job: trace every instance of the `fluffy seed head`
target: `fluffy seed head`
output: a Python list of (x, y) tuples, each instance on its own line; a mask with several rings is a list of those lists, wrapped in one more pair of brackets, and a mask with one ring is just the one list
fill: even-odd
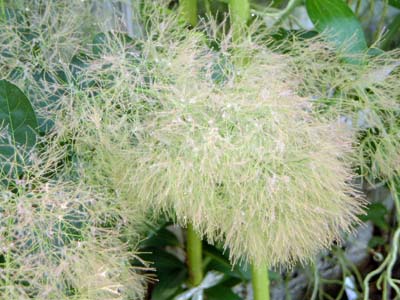
[[(72, 179), (92, 188), (100, 200), (87, 221), (82, 242), (71, 243), (64, 277), (82, 298), (109, 299), (125, 291), (130, 282), (135, 282), (135, 273), (128, 267), (129, 255), (121, 240), (131, 228), (138, 211), (157, 217), (160, 212), (167, 213), (183, 226), (190, 222), (201, 235), (212, 243), (221, 242), (230, 252), (232, 261), (247, 260), (255, 264), (290, 265), (298, 261), (304, 261), (339, 238), (341, 231), (348, 231), (360, 210), (360, 201), (349, 184), (353, 176), (348, 166), (348, 154), (351, 150), (351, 138), (341, 125), (316, 116), (307, 98), (298, 96), (299, 81), (292, 73), (289, 56), (274, 53), (257, 41), (245, 38), (233, 44), (229, 35), (218, 37), (221, 48), (213, 52), (208, 46), (209, 39), (204, 34), (183, 29), (174, 16), (163, 14), (161, 18), (154, 16), (148, 37), (131, 45), (120, 43), (111, 32), (102, 52), (94, 56), (90, 46), (80, 46), (79, 52), (89, 57), (87, 67), (82, 69), (68, 88), (63, 87), (66, 94), (60, 97), (55, 128), (59, 134), (74, 139), (73, 150), (76, 156), (75, 173)], [(69, 67), (50, 59), (49, 68), (54, 71), (60, 68), (72, 78)], [(112, 230), (103, 228), (104, 218), (110, 220)], [(52, 224), (65, 216), (51, 214)], [(57, 181), (52, 185), (62, 190)], [(28, 61), (35, 59), (28, 53)], [(42, 194), (34, 190), (35, 197)]]
[[(351, 150), (351, 138), (338, 123), (329, 123), (314, 116), (310, 111), (310, 104), (295, 93), (297, 86), (289, 71), (287, 58), (248, 41), (233, 45), (226, 41), (227, 51), (214, 52), (208, 49), (199, 35), (188, 32), (184, 40), (170, 40), (168, 45), (156, 52), (158, 62), (150, 88), (158, 105), (136, 123), (134, 133), (138, 143), (126, 151), (127, 170), (123, 171), (129, 181), (125, 187), (133, 200), (155, 212), (167, 212), (181, 224), (192, 223), (195, 229), (211, 243), (222, 242), (229, 251), (232, 261), (244, 260), (271, 265), (290, 265), (298, 261), (304, 261), (339, 238), (341, 232), (349, 230), (360, 210), (360, 200), (349, 185), (352, 176), (346, 156)], [(252, 53), (251, 58), (245, 58), (244, 53)], [(217, 72), (222, 80), (216, 83)]]
[(44, 137), (37, 136), (38, 144), (27, 154), (21, 152), (25, 149), (14, 149), (20, 156), (28, 159), (8, 162), (12, 169), (18, 169), (18, 172), (0, 173), (0, 255), (2, 259), (0, 270), (0, 299), (11, 299), (143, 299), (144, 285), (143, 268), (139, 271), (133, 264), (141, 263), (136, 254), (136, 247), (139, 240), (135, 224), (141, 224), (142, 220), (134, 207), (126, 208), (113, 190), (101, 186), (93, 180), (89, 181), (81, 175), (81, 166), (86, 166), (84, 156), (77, 158), (73, 144), (73, 124), (63, 123), (63, 118), (73, 99), (81, 90), (72, 82), (73, 75), (70, 69), (70, 59), (91, 36), (85, 31), (92, 27), (89, 1), (56, 1), (44, 5), (43, 1), (17, 1), (26, 4), (26, 11), (0, 24), (0, 70), (1, 76), (16, 83), (29, 98), (41, 124), (40, 133), (46, 132)]
[(326, 116), (332, 119), (339, 119), (349, 127), (357, 131), (358, 139), (356, 146), (357, 164), (360, 168), (361, 175), (368, 180), (373, 182), (377, 180), (389, 180), (399, 175), (400, 165), (400, 125), (399, 121), (400, 109), (400, 88), (398, 84), (400, 77), (400, 54), (397, 49), (374, 56), (361, 55), (355, 59), (363, 63), (357, 64), (349, 64), (341, 61), (330, 46), (322, 43), (320, 37), (307, 42), (293, 42), (288, 45), (292, 55), (291, 67), (301, 85), (301, 93), (314, 99), (314, 105)]

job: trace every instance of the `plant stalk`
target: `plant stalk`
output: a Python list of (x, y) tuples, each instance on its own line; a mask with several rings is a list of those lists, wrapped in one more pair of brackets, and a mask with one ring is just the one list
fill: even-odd
[(233, 29), (233, 37), (236, 41), (242, 37), (244, 27), (245, 27), (250, 17), (250, 4), (248, 0), (229, 0), (229, 6), (231, 22), (231, 25)]
[(303, 1), (304, 0), (289, 0), (288, 4), (287, 5), (277, 16), (278, 16), (277, 21), (273, 24), (275, 25), (279, 25), (284, 21), (285, 21), (287, 17), (291, 15), (294, 9), (300, 5)]
[(6, 14), (4, 0), (0, 0), (0, 21), (4, 19), (5, 21), (6, 17)]
[(398, 38), (399, 34), (400, 34), (399, 30), (400, 26), (400, 14), (398, 14), (391, 23), (388, 27), (387, 30), (384, 35), (383, 39), (380, 44), (379, 48), (383, 49), (384, 50), (389, 50), (391, 44), (394, 39)]
[(262, 266), (258, 266), (252, 265), (251, 268), (252, 277), (253, 295), (253, 299), (256, 300), (270, 300), (269, 282), (268, 271), (267, 267)]
[(232, 25), (234, 26), (237, 24), (241, 24), (241, 26), (244, 26), (247, 22), (250, 16), (250, 5), (248, 0), (230, 0), (229, 3), (230, 12)]
[[(202, 260), (202, 243), (201, 239), (194, 229), (192, 224), (188, 222), (187, 229), (187, 239), (186, 243), (187, 257), (187, 262), (189, 274), (189, 281), (192, 286), (197, 286), (201, 283), (203, 279)], [(194, 27), (197, 25), (197, 0), (180, 0), (181, 9), (181, 13), (183, 17), (187, 23)]]
[[(244, 30), (250, 17), (250, 4), (248, 0), (230, 0), (229, 3), (230, 16), (231, 20), (231, 25), (233, 29), (233, 39), (237, 41), (243, 38)], [(253, 295), (253, 300), (270, 300), (269, 287), (268, 269), (265, 267), (258, 267), (252, 264), (251, 269), (252, 273)], [(240, 63), (245, 63), (245, 60)]]
[(187, 227), (187, 262), (189, 271), (190, 279), (190, 284), (193, 286), (197, 286), (201, 283), (203, 279), (202, 260), (202, 243), (201, 239), (197, 233), (193, 230), (193, 225), (189, 223)]
[(193, 27), (197, 25), (197, 0), (180, 0), (181, 12), (182, 15), (185, 21)]

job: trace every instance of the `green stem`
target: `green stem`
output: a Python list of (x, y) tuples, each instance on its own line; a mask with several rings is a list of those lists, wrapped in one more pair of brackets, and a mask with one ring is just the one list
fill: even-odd
[(272, 7), (280, 7), (283, 3), (285, 0), (273, 0), (272, 3)]
[(251, 270), (252, 275), (253, 295), (253, 299), (256, 300), (269, 300), (270, 298), (269, 284), (268, 269), (265, 267), (263, 267), (252, 265)]
[(287, 5), (286, 8), (281, 11), (278, 15), (278, 19), (275, 23), (274, 25), (278, 25), (282, 23), (293, 11), (293, 10), (301, 4), (303, 0), (290, 0)]
[(190, 282), (192, 286), (198, 286), (201, 282), (203, 278), (202, 261), (202, 243), (201, 239), (195, 231), (192, 224), (188, 224), (187, 231), (187, 256), (188, 260), (187, 260), (190, 278)]
[(4, 0), (0, 0), (0, 20), (2, 20), (6, 18), (6, 14)]
[(380, 19), (378, 23), (377, 29), (375, 30), (374, 41), (378, 41), (382, 34), (384, 26), (385, 26), (385, 19), (387, 15), (388, 11), (389, 4), (388, 0), (383, 0), (383, 8), (382, 10)]
[[(202, 243), (201, 239), (194, 229), (192, 224), (190, 222), (187, 227), (187, 263), (189, 272), (190, 280), (190, 284), (193, 286), (197, 286), (201, 283), (203, 279), (202, 260)], [(185, 21), (193, 27), (197, 25), (197, 0), (180, 0), (181, 12)]]
[(209, 0), (204, 0), (204, 4), (206, 13), (207, 16), (211, 16), (212, 14)]
[(231, 25), (233, 29), (233, 38), (237, 40), (241, 37), (243, 32), (242, 32), (246, 25), (250, 17), (250, 5), (248, 0), (230, 0), (229, 2), (229, 6), (231, 21)]
[(387, 32), (386, 32), (382, 41), (380, 45), (380, 48), (384, 50), (389, 50), (391, 45), (392, 41), (399, 37), (400, 33), (400, 14), (398, 14), (394, 19), (390, 25), (388, 27)]
[(180, 3), (181, 8), (181, 12), (183, 17), (187, 23), (194, 27), (195, 26), (197, 25), (197, 0), (181, 0)]
[(233, 25), (237, 24), (241, 24), (242, 26), (246, 24), (250, 16), (250, 5), (248, 0), (230, 0), (229, 3), (230, 11), (232, 22)]
[(358, 17), (359, 16), (361, 7), (361, 2), (362, 2), (361, 0), (357, 0), (355, 11), (355, 13)]

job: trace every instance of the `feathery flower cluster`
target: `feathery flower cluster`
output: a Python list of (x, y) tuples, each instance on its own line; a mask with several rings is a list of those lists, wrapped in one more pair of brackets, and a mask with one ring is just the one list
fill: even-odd
[(304, 262), (339, 238), (341, 232), (349, 230), (361, 211), (361, 202), (356, 192), (350, 185), (352, 173), (349, 168), (352, 138), (345, 126), (319, 118), (311, 110), (311, 102), (296, 95), (299, 85), (290, 68), (290, 57), (274, 53), (255, 41), (245, 40), (233, 44), (229, 35), (220, 39), (221, 51), (210, 50), (203, 34), (183, 30), (172, 16), (163, 16), (157, 29), (153, 29), (151, 39), (132, 46), (117, 43), (112, 35), (108, 36), (107, 50), (82, 73), (82, 78), (97, 83), (95, 97), (83, 97), (69, 115), (68, 124), (76, 124), (76, 145), (82, 155), (87, 156), (85, 171), (86, 176), (118, 192), (132, 206), (139, 207), (154, 219), (161, 213), (166, 213), (180, 224), (185, 225), (190, 222), (199, 233), (211, 243), (220, 242), (230, 251), (232, 263), (243, 260), (270, 265), (291, 265), (298, 261)]
[[(139, 235), (135, 229), (144, 219), (137, 214), (135, 208), (124, 209), (114, 191), (101, 186), (94, 181), (90, 185), (80, 173), (85, 159), (78, 157), (74, 147), (73, 124), (62, 123), (65, 113), (76, 95), (84, 92), (79, 89), (84, 83), (82, 78), (76, 78), (76, 70), (69, 64), (83, 44), (87, 44), (88, 30), (99, 30), (91, 24), (90, 5), (79, 1), (68, 2), (62, 1), (56, 2), (29, 1), (24, 12), (17, 9), (7, 11), (8, 20), (0, 24), (0, 70), (2, 77), (12, 81), (22, 88), (32, 103), (40, 124), (37, 137), (38, 143), (28, 154), (22, 153), (23, 149), (14, 149), (27, 161), (8, 162), (12, 170), (19, 172), (1, 173), (0, 202), (0, 299), (7, 299), (144, 299), (145, 278), (141, 267), (139, 271), (137, 266), (146, 266), (136, 254)], [(9, 131), (5, 127), (2, 133), (7, 135)]]
[[(89, 15), (89, 4), (51, 5), (44, 13), (38, 5), (37, 13), (33, 4), (31, 11), (44, 26), (35, 26), (39, 48), (20, 47), (20, 34), (14, 35), (19, 26), (14, 22), (0, 32), (0, 52), (8, 53), (0, 64), (0, 70), (33, 95), (33, 103), (41, 118), (53, 120), (53, 135), (46, 135), (43, 142), (52, 145), (37, 165), (27, 167), (26, 174), (36, 174), (14, 193), (5, 187), (0, 206), (5, 217), (1, 219), (1, 238), (7, 241), (2, 252), (7, 261), (1, 271), (6, 288), (0, 292), (13, 298), (35, 297), (67, 299), (141, 299), (143, 279), (132, 266), (136, 246), (145, 218), (155, 219), (164, 212), (183, 226), (189, 223), (210, 243), (222, 243), (229, 251), (232, 262), (246, 261), (273, 266), (304, 262), (337, 239), (357, 221), (356, 215), (361, 212), (362, 202), (352, 185), (352, 135), (342, 123), (318, 115), (309, 96), (318, 96), (326, 81), (320, 78), (318, 55), (326, 45), (292, 45), (302, 47), (295, 57), (276, 53), (266, 47), (261, 38), (246, 38), (233, 42), (230, 35), (218, 36), (219, 50), (209, 49), (214, 28), (207, 24), (211, 38), (203, 33), (186, 30), (174, 15), (157, 8), (150, 13), (147, 38), (132, 40), (118, 33), (103, 33), (100, 44), (87, 44), (85, 32), (99, 29), (89, 26), (82, 16)], [(323, 68), (332, 66), (332, 72), (341, 69), (333, 57)], [(40, 81), (34, 78), (38, 65), (45, 72)], [(294, 66), (312, 75), (300, 79)], [(24, 72), (13, 78), (16, 69)], [(349, 91), (342, 99), (353, 98)], [(61, 22), (45, 21), (59, 17)], [(346, 91), (345, 80), (339, 91)], [(50, 179), (46, 177), (49, 172), (56, 174)], [(57, 80), (47, 80), (50, 74)], [(46, 34), (55, 31), (58, 35)]]
[[(138, 142), (129, 152), (129, 192), (137, 202), (149, 206), (152, 211), (167, 212), (181, 224), (192, 223), (195, 229), (211, 243), (222, 242), (225, 248), (229, 248), (232, 261), (248, 260), (255, 264), (280, 265), (290, 265), (298, 261), (305, 261), (340, 237), (340, 231), (348, 231), (360, 211), (360, 203), (354, 190), (349, 186), (352, 176), (346, 156), (351, 150), (351, 138), (339, 124), (329, 123), (316, 117), (310, 112), (307, 100), (296, 95), (297, 86), (288, 70), (287, 58), (276, 54), (248, 41), (241, 44), (228, 44), (232, 51), (218, 55), (209, 50), (196, 35), (187, 34), (186, 38), (159, 55), (164, 63), (151, 88), (159, 93), (160, 109), (151, 111), (137, 127), (135, 134)], [(214, 83), (215, 65), (224, 70), (225, 84)], [(243, 58), (242, 53), (251, 53), (251, 58)]]
[[(359, 141), (356, 146), (357, 163), (359, 164), (362, 176), (371, 181), (378, 179), (389, 180), (399, 175), (400, 165), (400, 88), (398, 84), (400, 77), (400, 52), (396, 50), (375, 55), (362, 54), (356, 59), (364, 63), (356, 64), (344, 63), (326, 43), (322, 44), (321, 39), (292, 43), (288, 46), (292, 54), (292, 67), (301, 85), (301, 93), (312, 96), (317, 107), (328, 117), (340, 119), (350, 127), (357, 131)], [(303, 55), (304, 51), (308, 55)]]
[(1, 284), (0, 295), (6, 299), (122, 299), (122, 295), (130, 295), (139, 300), (143, 292), (141, 284), (142, 280), (130, 264), (136, 258), (134, 253), (128, 251), (115, 230), (109, 229), (105, 226), (106, 218), (102, 214), (104, 207), (99, 209), (97, 202), (108, 201), (76, 184), (56, 181), (43, 183), (26, 181), (17, 186), (19, 192), (8, 192), (2, 189), (1, 202), (1, 240), (3, 260), (0, 274)]

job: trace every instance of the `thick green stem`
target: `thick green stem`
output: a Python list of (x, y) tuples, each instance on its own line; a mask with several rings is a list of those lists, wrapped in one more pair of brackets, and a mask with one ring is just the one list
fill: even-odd
[(284, 9), (278, 14), (278, 18), (274, 25), (278, 25), (282, 23), (288, 16), (292, 14), (293, 10), (300, 5), (303, 1), (304, 0), (289, 0), (289, 1), (285, 9)]
[(192, 224), (188, 224), (187, 231), (187, 260), (190, 278), (190, 282), (192, 286), (196, 286), (200, 284), (203, 278), (202, 261), (202, 242), (200, 238), (193, 228)]
[(254, 300), (269, 300), (270, 298), (269, 283), (268, 271), (267, 267), (263, 267), (257, 266), (252, 265), (251, 269), (252, 275), (253, 297)]
[(187, 23), (194, 27), (197, 23), (197, 0), (180, 0), (181, 12), (183, 17)]
[(6, 14), (4, 0), (0, 0), (0, 21), (6, 18)]
[(229, 0), (229, 6), (231, 22), (231, 27), (232, 25), (233, 31), (234, 39), (240, 39), (243, 33), (243, 29), (244, 29), (250, 17), (250, 5), (248, 0)]
[(246, 24), (250, 16), (250, 5), (248, 0), (230, 0), (229, 3), (230, 11), (232, 22), (233, 25), (240, 24), (243, 26)]
[[(187, 261), (190, 279), (190, 284), (193, 286), (197, 286), (201, 283), (203, 279), (202, 260), (202, 243), (201, 239), (195, 231), (192, 224), (190, 222), (187, 227)], [(181, 10), (182, 15), (187, 23), (194, 27), (197, 25), (197, 0), (180, 0)]]

